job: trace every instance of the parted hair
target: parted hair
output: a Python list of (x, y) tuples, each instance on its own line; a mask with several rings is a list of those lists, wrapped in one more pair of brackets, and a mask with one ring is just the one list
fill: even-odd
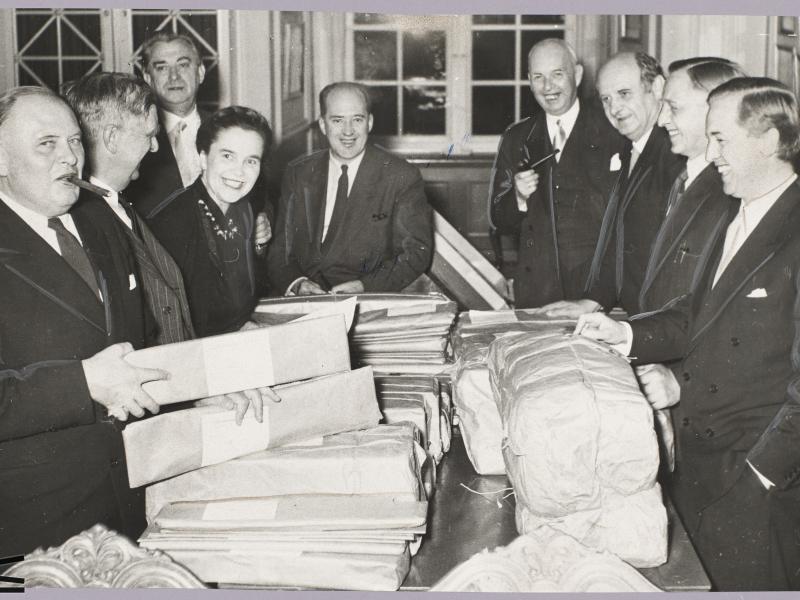
[(77, 116), (84, 133), (90, 140), (99, 139), (106, 124), (112, 121), (120, 122), (125, 116), (145, 117), (156, 104), (156, 98), (152, 89), (141, 79), (129, 73), (109, 72), (99, 72), (90, 74), (62, 86), (62, 94)]
[(193, 52), (199, 63), (200, 59), (200, 54), (196, 44), (192, 38), (185, 34), (174, 33), (170, 31), (165, 31), (161, 30), (156, 32), (143, 43), (141, 51), (143, 69), (147, 69), (151, 60), (153, 47), (158, 43), (168, 43), (176, 41), (180, 41), (187, 45)]
[(263, 154), (266, 155), (272, 143), (273, 137), (271, 128), (266, 118), (259, 112), (251, 108), (234, 105), (221, 109), (209, 117), (203, 120), (197, 132), (196, 145), (198, 152), (208, 153), (210, 148), (221, 132), (230, 128), (236, 127), (257, 133), (263, 139)]
[(370, 91), (368, 87), (360, 83), (345, 81), (331, 83), (325, 86), (320, 92), (319, 97), (320, 115), (324, 117), (327, 113), (327, 99), (332, 92), (347, 90), (354, 92), (362, 97), (365, 105), (367, 114), (371, 114), (372, 110), (372, 100)]
[(4, 123), (13, 107), (20, 98), (34, 96), (41, 96), (51, 98), (62, 102), (65, 101), (49, 88), (41, 86), (18, 86), (10, 89), (0, 96), (0, 127)]
[(684, 70), (695, 88), (708, 93), (718, 86), (727, 81), (734, 78), (747, 76), (741, 66), (734, 62), (720, 57), (696, 57), (674, 61), (669, 65), (668, 70), (670, 74)]
[(738, 122), (748, 130), (751, 135), (760, 135), (772, 128), (776, 129), (779, 135), (778, 157), (787, 162), (794, 161), (800, 152), (800, 120), (797, 99), (787, 86), (776, 80), (764, 77), (740, 77), (728, 81), (715, 88), (709, 95), (708, 102), (725, 95), (739, 95)]

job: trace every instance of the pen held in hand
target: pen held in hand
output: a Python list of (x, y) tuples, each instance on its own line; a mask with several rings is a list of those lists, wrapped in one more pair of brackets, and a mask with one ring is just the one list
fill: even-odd
[(560, 149), (555, 149), (554, 151), (535, 162), (531, 165), (527, 167), (524, 166), (524, 163), (520, 165), (522, 170), (531, 170), (542, 164), (548, 160), (555, 157), (560, 151)]

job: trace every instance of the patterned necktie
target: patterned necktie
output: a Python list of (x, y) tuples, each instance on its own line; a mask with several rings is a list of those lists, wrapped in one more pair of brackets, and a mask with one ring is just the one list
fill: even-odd
[(323, 241), (323, 246), (327, 247), (335, 235), (336, 231), (339, 226), (345, 212), (348, 198), (349, 181), (348, 174), (348, 165), (341, 165), (341, 174), (338, 181), (335, 203), (329, 226)]
[(98, 286), (92, 265), (85, 250), (75, 236), (67, 230), (59, 217), (48, 218), (48, 227), (55, 231), (60, 251), (62, 257), (85, 282), (95, 295), (100, 298)]
[(566, 133), (559, 118), (556, 122), (556, 128), (557, 128), (552, 141), (553, 151), (558, 150), (559, 152), (554, 157), (557, 163), (560, 159), (566, 142)]
[(188, 130), (188, 125), (184, 120), (179, 121), (170, 134), (172, 139), (172, 145), (184, 188), (194, 182), (200, 174), (201, 169), (197, 152), (196, 147), (191, 139)]

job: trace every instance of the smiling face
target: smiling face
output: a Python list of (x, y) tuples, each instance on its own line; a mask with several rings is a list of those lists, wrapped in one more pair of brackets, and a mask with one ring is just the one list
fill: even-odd
[(205, 69), (194, 50), (188, 44), (181, 40), (175, 40), (168, 42), (157, 42), (152, 48), (149, 62), (144, 74), (144, 79), (155, 91), (160, 106), (173, 113), (183, 116), (189, 112), (194, 107), (198, 89), (204, 78)]
[(200, 153), (200, 161), (203, 172), (202, 179), (212, 198), (224, 213), (228, 205), (238, 201), (251, 191), (259, 175), (264, 147), (263, 139), (258, 133), (238, 127), (232, 127), (220, 131), (210, 146), (209, 151)]
[(342, 162), (348, 162), (355, 158), (364, 150), (373, 122), (373, 116), (367, 112), (367, 107), (361, 95), (355, 91), (346, 88), (333, 90), (327, 97), (325, 115), (319, 119), (319, 124), (323, 134), (327, 137), (333, 157)]
[(567, 112), (576, 100), (578, 87), (582, 78), (583, 70), (580, 65), (575, 65), (567, 49), (556, 43), (549, 44), (545, 43), (533, 48), (529, 58), (529, 77), (531, 89), (538, 104), (549, 114), (559, 116)]
[(663, 78), (658, 76), (648, 88), (641, 79), (640, 69), (633, 57), (625, 56), (612, 59), (602, 67), (598, 77), (597, 88), (606, 115), (612, 125), (623, 135), (632, 141), (637, 141), (656, 123), (663, 86)]
[(84, 163), (84, 151), (81, 140), (81, 131), (73, 113), (66, 104), (57, 98), (36, 95), (19, 97), (0, 129), (0, 189), (17, 202), (42, 215), (49, 217), (65, 214), (77, 200), (79, 191), (75, 185), (67, 181), (68, 177), (81, 174)]
[(747, 200), (761, 195), (763, 186), (762, 178), (764, 173), (769, 171), (769, 155), (763, 151), (764, 137), (752, 135), (744, 125), (740, 124), (738, 118), (740, 98), (735, 94), (724, 94), (713, 99), (710, 103), (707, 119), (706, 130), (708, 141), (706, 159), (714, 164), (722, 178), (724, 192), (729, 195)]
[(658, 125), (665, 128), (670, 137), (672, 152), (691, 158), (704, 154), (707, 143), (705, 132), (705, 123), (708, 110), (707, 97), (707, 92), (696, 87), (685, 70), (680, 70), (671, 74), (665, 86), (662, 105), (658, 119)]

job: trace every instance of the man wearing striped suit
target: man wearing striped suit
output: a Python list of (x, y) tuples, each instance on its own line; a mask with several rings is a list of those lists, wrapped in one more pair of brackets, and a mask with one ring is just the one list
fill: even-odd
[[(178, 266), (122, 194), (146, 154), (157, 150), (158, 119), (154, 92), (140, 79), (124, 73), (95, 73), (70, 84), (65, 91), (65, 97), (79, 118), (84, 134), (91, 175), (90, 182), (99, 188), (107, 190), (104, 199), (109, 210), (98, 211), (95, 203), (79, 202), (74, 210), (93, 210), (92, 217), (123, 233), (124, 240), (136, 258), (143, 295), (148, 309), (147, 345), (174, 343), (195, 337), (182, 277)], [(92, 192), (81, 190), (81, 197), (92, 196)]]

